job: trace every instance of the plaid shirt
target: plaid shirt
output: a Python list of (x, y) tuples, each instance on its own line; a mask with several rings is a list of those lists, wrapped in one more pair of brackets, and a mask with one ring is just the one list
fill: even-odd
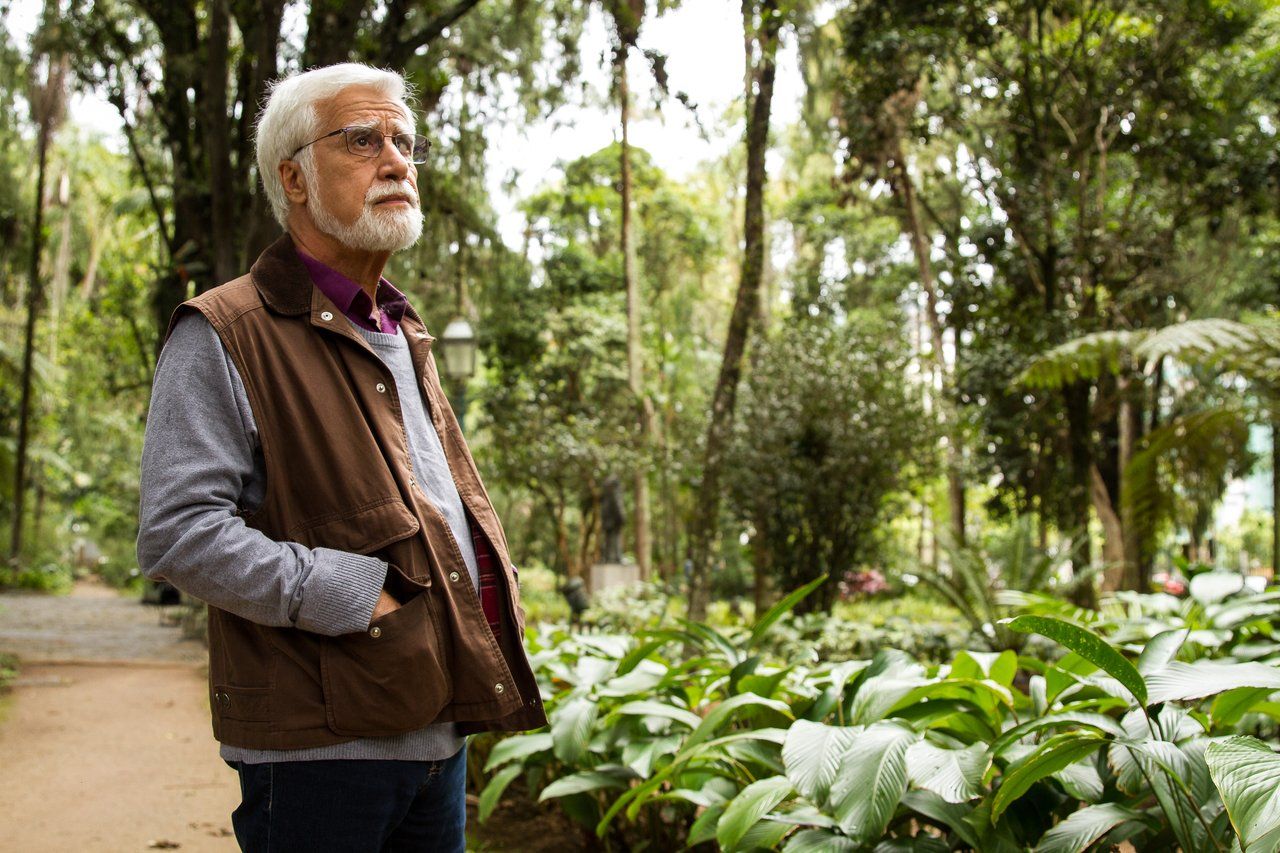
[(487, 538), (478, 524), (468, 515), (469, 526), (471, 531), (479, 577), (479, 592), (482, 608), (495, 638), (501, 639), (500, 595), (497, 572), (498, 560)]

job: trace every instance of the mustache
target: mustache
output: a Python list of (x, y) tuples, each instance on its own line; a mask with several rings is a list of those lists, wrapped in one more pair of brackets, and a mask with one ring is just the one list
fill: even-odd
[(384, 199), (391, 197), (402, 197), (409, 200), (415, 208), (420, 207), (419, 197), (415, 189), (407, 183), (395, 182), (387, 182), (372, 185), (366, 195), (366, 205), (372, 205)]

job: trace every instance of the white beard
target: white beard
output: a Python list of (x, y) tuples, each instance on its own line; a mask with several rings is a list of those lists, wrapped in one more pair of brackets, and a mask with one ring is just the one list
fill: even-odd
[[(311, 157), (306, 157), (301, 164), (305, 179), (309, 188), (308, 207), (313, 221), (320, 230), (351, 249), (372, 252), (395, 252), (411, 247), (421, 236), (424, 218), (420, 208), (418, 194), (408, 182), (384, 181), (371, 186), (366, 195), (362, 212), (355, 222), (348, 225), (339, 221), (322, 203), (317, 192), (320, 183)], [(412, 208), (376, 210), (375, 203), (386, 196), (403, 194), (411, 198)]]

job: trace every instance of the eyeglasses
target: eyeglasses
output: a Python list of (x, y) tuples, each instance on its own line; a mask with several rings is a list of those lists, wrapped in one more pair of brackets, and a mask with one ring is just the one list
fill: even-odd
[(293, 159), (303, 149), (320, 141), (340, 134), (344, 136), (347, 150), (352, 154), (366, 158), (376, 158), (380, 156), (387, 138), (392, 139), (396, 150), (406, 159), (415, 164), (425, 164), (431, 143), (426, 137), (411, 133), (383, 134), (376, 127), (354, 126), (337, 129), (299, 147), (291, 154), (289, 159)]

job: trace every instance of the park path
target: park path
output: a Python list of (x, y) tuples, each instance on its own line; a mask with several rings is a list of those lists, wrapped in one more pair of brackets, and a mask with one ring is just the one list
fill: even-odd
[(200, 643), (181, 639), (177, 628), (162, 624), (158, 611), (94, 582), (79, 582), (69, 596), (0, 593), (0, 650), (19, 656), (21, 672), (0, 703), (0, 850), (125, 853), (158, 849), (190, 851), (235, 851), (229, 815), (240, 799), (235, 774), (219, 759), (210, 728), (204, 669), (205, 653)]

